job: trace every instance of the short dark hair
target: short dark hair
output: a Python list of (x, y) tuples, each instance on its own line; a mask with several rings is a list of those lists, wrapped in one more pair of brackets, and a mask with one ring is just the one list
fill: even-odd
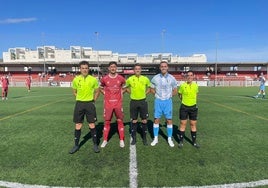
[(117, 62), (116, 61), (113, 61), (109, 62), (108, 66), (109, 64), (109, 66), (113, 65), (113, 64), (117, 66)]
[(168, 62), (166, 61), (161, 61), (159, 65), (160, 67), (162, 63), (166, 63), (168, 66)]
[(186, 70), (186, 74), (191, 73), (194, 75), (194, 72), (192, 70), (188, 70), (187, 72)]
[(89, 62), (87, 61), (82, 61), (79, 63), (79, 67), (81, 67), (81, 65), (88, 65), (89, 68)]
[(141, 68), (141, 64), (137, 63), (135, 64), (134, 64), (133, 68), (137, 67), (135, 66), (140, 66)]

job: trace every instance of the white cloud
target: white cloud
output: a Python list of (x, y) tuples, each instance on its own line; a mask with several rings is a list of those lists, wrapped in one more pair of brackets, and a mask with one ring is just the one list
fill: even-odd
[(4, 20), (0, 20), (0, 24), (14, 24), (26, 22), (32, 22), (37, 20), (37, 18), (32, 17), (30, 18), (8, 18)]

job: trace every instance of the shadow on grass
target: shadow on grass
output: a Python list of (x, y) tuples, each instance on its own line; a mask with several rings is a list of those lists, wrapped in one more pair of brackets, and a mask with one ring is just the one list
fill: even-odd
[(83, 139), (79, 144), (79, 148), (83, 146), (91, 137), (91, 135), (90, 130), (83, 138)]
[[(159, 136), (161, 136), (167, 141), (168, 139), (167, 135), (164, 130), (168, 129), (166, 124), (160, 124), (159, 127), (160, 127), (159, 132)], [(172, 135), (174, 140), (178, 143), (179, 143), (178, 130), (178, 125), (174, 124), (173, 125), (173, 133)], [(154, 137), (153, 128), (153, 123), (154, 125), (153, 121), (149, 120), (148, 123), (148, 131), (150, 135), (151, 139), (155, 138)], [(186, 141), (193, 145), (193, 143), (191, 139), (186, 136), (184, 136), (185, 141)]]
[(245, 95), (237, 95), (240, 97), (251, 98), (256, 99), (255, 96)]
[(246, 98), (259, 99), (265, 100), (267, 98), (262, 98), (262, 96), (256, 97), (256, 95), (252, 96), (253, 95), (235, 95), (235, 97)]
[[(175, 142), (179, 143), (178, 130), (179, 126), (175, 124), (173, 124), (173, 136), (172, 134), (174, 141), (175, 139)], [(167, 126), (165, 123), (164, 125), (160, 124), (159, 127), (160, 127), (159, 131), (159, 136), (161, 136), (167, 141), (168, 139), (167, 135), (166, 135), (163, 130), (167, 128)], [(148, 131), (152, 140), (154, 138), (153, 127), (153, 121), (149, 120), (148, 123)], [(191, 144), (192, 146), (193, 144), (192, 139), (184, 135), (184, 141), (185, 141)], [(162, 130), (161, 126), (165, 128)]]
[[(117, 122), (112, 122), (114, 123), (111, 123), (110, 127), (110, 131), (108, 137), (108, 141), (117, 134), (119, 140), (119, 135)], [(131, 122), (124, 122), (124, 127), (126, 130), (127, 125), (131, 124), (129, 123)], [(101, 135), (100, 139), (103, 135), (102, 131), (101, 129), (101, 134), (98, 135)]]
[[(97, 137), (97, 141), (98, 145), (99, 145), (103, 136), (103, 132), (104, 122), (100, 122), (96, 125)], [(108, 137), (108, 141), (117, 134), (118, 138), (119, 139), (118, 127), (116, 122), (112, 122), (114, 123), (111, 123), (110, 131)], [(163, 130), (165, 130), (167, 129), (167, 125), (165, 124), (160, 124), (159, 127), (159, 136), (163, 137), (167, 142), (168, 138), (166, 134)], [(153, 140), (154, 136), (153, 130), (153, 126), (154, 122), (152, 120), (148, 120), (147, 124), (149, 137)], [(177, 125), (173, 125), (173, 138), (178, 144), (179, 142), (178, 131), (178, 127)], [(86, 142), (92, 138), (91, 135), (90, 131), (82, 138), (84, 139), (80, 142), (79, 147), (82, 147)], [(131, 135), (131, 122), (125, 122), (124, 125), (125, 129), (128, 126), (129, 135)], [(137, 132), (140, 136), (142, 140), (142, 128), (140, 123), (139, 121), (139, 125), (137, 128)], [(193, 145), (192, 139), (184, 135), (184, 140), (188, 142)]]
[[(149, 133), (149, 137), (152, 138), (153, 138), (153, 122), (151, 120), (147, 120), (147, 131), (146, 138)], [(143, 134), (142, 123), (139, 121), (137, 124), (137, 136), (138, 134), (140, 138), (143, 139)], [(127, 124), (129, 124), (129, 134), (131, 137), (131, 129), (132, 123), (131, 121)]]
[[(173, 128), (174, 129), (173, 134), (174, 139), (178, 144), (179, 142), (179, 138), (178, 134), (179, 134), (178, 126), (175, 125)], [(184, 143), (185, 141), (191, 144), (191, 145), (195, 144), (191, 141), (193, 140), (185, 135), (184, 136)]]
[[(98, 145), (100, 144), (101, 140), (101, 139), (103, 136), (103, 132), (104, 122), (99, 122), (96, 126), (97, 137), (97, 141)], [(112, 122), (114, 123), (111, 123), (110, 127), (110, 131), (108, 137), (108, 141), (115, 135), (117, 134), (118, 136), (118, 140), (119, 138), (118, 127), (116, 122)], [(82, 147), (86, 142), (92, 138), (90, 130), (89, 131), (85, 136), (84, 136), (82, 141), (80, 142), (79, 147)], [(131, 123), (129, 122), (125, 122), (124, 124), (124, 128), (125, 127)]]

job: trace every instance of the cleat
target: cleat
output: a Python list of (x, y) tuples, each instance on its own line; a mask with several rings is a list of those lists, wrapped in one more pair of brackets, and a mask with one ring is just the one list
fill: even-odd
[(193, 143), (193, 146), (197, 148), (200, 148), (199, 143), (198, 145), (195, 141), (195, 143)]
[(151, 146), (155, 146), (158, 142), (158, 138), (154, 138), (153, 143), (152, 141)]
[(104, 140), (101, 145), (101, 148), (107, 147), (106, 146), (108, 142), (105, 140)]
[(69, 152), (69, 154), (72, 154), (78, 151), (79, 150), (79, 146), (75, 145)]
[(124, 148), (125, 147), (124, 140), (120, 140), (120, 144), (119, 144), (121, 148)]
[(99, 153), (100, 151), (97, 144), (94, 144), (94, 145), (93, 149), (95, 153)]
[(168, 138), (168, 143), (170, 147), (174, 147), (175, 146), (171, 138)]
[(135, 145), (136, 143), (136, 138), (134, 138), (136, 137), (132, 138), (131, 145)]
[(143, 138), (143, 145), (147, 146), (148, 145), (146, 137), (144, 140)]
[(183, 148), (183, 143), (181, 141), (178, 146), (179, 148)]

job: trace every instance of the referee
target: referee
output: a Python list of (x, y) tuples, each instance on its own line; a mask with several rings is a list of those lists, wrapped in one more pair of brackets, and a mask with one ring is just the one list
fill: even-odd
[(83, 124), (84, 118), (84, 116), (86, 116), (94, 146), (93, 149), (95, 153), (99, 153), (99, 149), (97, 143), (97, 138), (95, 124), (96, 120), (97, 120), (95, 104), (94, 101), (98, 98), (99, 94), (99, 85), (97, 79), (89, 74), (89, 63), (86, 61), (81, 61), (79, 64), (81, 74), (77, 76), (73, 79), (72, 85), (73, 89), (73, 93), (76, 98), (76, 102), (74, 110), (73, 119), (74, 124), (75, 122), (74, 141), (74, 145), (73, 147), (69, 152), (71, 155), (79, 150), (79, 141), (81, 134), (81, 129)]
[(126, 90), (130, 95), (131, 100), (130, 103), (130, 114), (132, 123), (131, 126), (131, 132), (132, 140), (131, 145), (135, 145), (136, 143), (136, 135), (138, 123), (138, 116), (139, 114), (141, 119), (142, 135), (143, 143), (144, 145), (148, 145), (146, 137), (147, 129), (148, 107), (147, 101), (146, 100), (146, 96), (150, 91), (150, 80), (145, 76), (141, 75), (141, 71), (142, 69), (140, 64), (135, 64), (134, 67), (134, 75), (130, 76), (126, 81), (126, 85), (127, 89)]
[(192, 143), (194, 147), (199, 148), (199, 146), (196, 142), (197, 122), (198, 107), (197, 106), (197, 96), (199, 89), (198, 90), (198, 86), (194, 81), (193, 83), (194, 74), (191, 70), (186, 73), (187, 78), (186, 82), (180, 85), (179, 92), (178, 90), (179, 97), (181, 101), (180, 113), (180, 117), (179, 138), (179, 148), (183, 148), (183, 140), (188, 118), (190, 121), (191, 135), (192, 139)]

